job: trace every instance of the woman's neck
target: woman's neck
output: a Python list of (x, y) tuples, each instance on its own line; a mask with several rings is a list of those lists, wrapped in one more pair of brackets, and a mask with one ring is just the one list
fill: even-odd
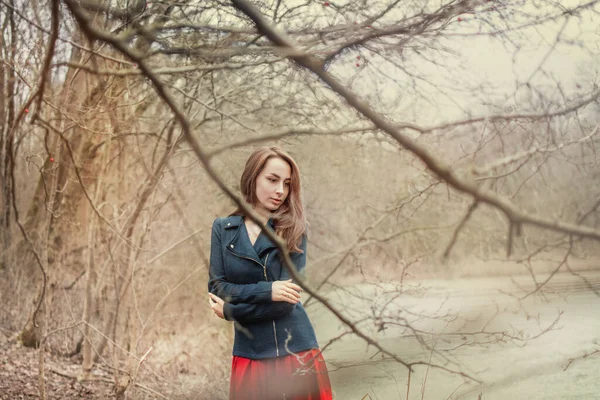
[(260, 221), (263, 225), (267, 224), (268, 221), (270, 217), (270, 213), (268, 210), (260, 209), (262, 208), (258, 208), (254, 207), (253, 210), (258, 216)]

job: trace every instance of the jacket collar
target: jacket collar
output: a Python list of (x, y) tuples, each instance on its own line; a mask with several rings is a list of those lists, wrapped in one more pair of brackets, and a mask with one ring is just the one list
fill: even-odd
[(223, 225), (225, 229), (230, 229), (239, 227), (242, 223), (243, 221), (243, 217), (238, 215), (231, 215), (227, 217), (226, 217), (224, 221), (224, 225)]
[[(233, 215), (225, 218), (223, 225), (224, 229), (234, 231), (232, 238), (226, 245), (228, 249), (237, 255), (247, 258), (251, 258), (261, 264), (262, 253), (268, 249), (276, 247), (272, 241), (263, 233), (260, 234), (254, 246), (251, 243), (244, 225), (244, 216)], [(275, 222), (271, 217), (267, 223), (274, 231), (275, 229)]]
[[(239, 215), (231, 215), (227, 217), (226, 216), (224, 223), (224, 228), (227, 229), (236, 228), (240, 226), (243, 222), (244, 221), (244, 217)], [(273, 218), (269, 218), (268, 222), (267, 223), (274, 231), (275, 229), (275, 222)]]

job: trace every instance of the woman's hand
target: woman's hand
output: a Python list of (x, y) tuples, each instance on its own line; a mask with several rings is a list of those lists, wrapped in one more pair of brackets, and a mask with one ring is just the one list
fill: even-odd
[(222, 299), (215, 295), (209, 292), (209, 298), (210, 296), (209, 302), (211, 307), (213, 311), (219, 318), (224, 319), (223, 309), (224, 303)]
[(291, 279), (284, 281), (274, 281), (272, 285), (272, 301), (282, 301), (287, 302), (291, 304), (297, 304), (301, 298), (300, 293), (302, 292), (302, 288), (296, 284), (293, 283)]

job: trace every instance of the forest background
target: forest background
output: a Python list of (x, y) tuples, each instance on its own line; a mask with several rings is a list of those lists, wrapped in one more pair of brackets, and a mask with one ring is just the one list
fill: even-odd
[[(533, 294), (540, 297), (559, 273), (572, 273), (583, 289), (598, 297), (598, 285), (581, 273), (600, 268), (600, 169), (597, 156), (600, 116), (600, 1), (433, 0), (429, 1), (183, 1), (43, 1), (0, 0), (1, 50), (0, 79), (0, 331), (7, 342), (39, 349), (39, 394), (44, 395), (44, 355), (66, 356), (81, 366), (75, 377), (88, 381), (100, 368), (110, 374), (116, 397), (157, 396), (161, 393), (198, 398), (226, 397), (232, 335), (231, 326), (213, 317), (206, 296), (211, 221), (234, 210), (241, 170), (253, 147), (268, 144), (283, 145), (296, 159), (303, 174), (303, 191), (310, 227), (306, 289), (347, 331), (408, 368), (425, 364), (472, 380), (458, 366), (432, 360), (433, 347), (426, 334), (401, 318), (406, 334), (417, 337), (424, 352), (411, 362), (378, 343), (378, 328), (384, 329), (381, 314), (369, 309), (350, 319), (342, 302), (327, 301), (329, 292), (340, 287), (386, 283), (417, 284), (427, 279), (451, 279), (459, 277), (527, 276)], [(482, 330), (494, 343), (502, 340)]]

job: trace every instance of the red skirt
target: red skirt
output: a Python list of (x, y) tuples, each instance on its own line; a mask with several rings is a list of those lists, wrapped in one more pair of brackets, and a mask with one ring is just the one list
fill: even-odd
[(326, 364), (318, 348), (281, 357), (256, 360), (235, 356), (233, 357), (229, 400), (332, 400), (332, 392)]

